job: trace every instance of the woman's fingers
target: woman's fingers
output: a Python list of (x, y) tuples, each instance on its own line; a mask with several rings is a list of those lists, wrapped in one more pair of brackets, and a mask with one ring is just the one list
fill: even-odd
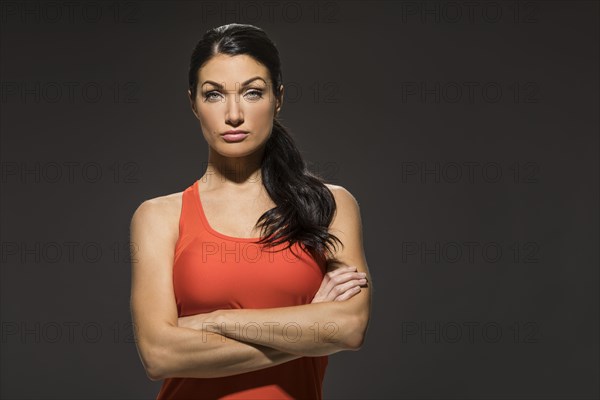
[(346, 265), (346, 266), (338, 268), (325, 274), (320, 287), (312, 302), (339, 301), (347, 300), (356, 294), (360, 292), (359, 286), (366, 284), (366, 273), (358, 272), (356, 267)]
[(361, 290), (359, 286), (353, 286), (353, 287), (345, 292), (334, 299), (334, 301), (343, 301), (347, 300), (360, 292)]
[[(325, 291), (331, 293), (337, 291), (332, 299), (341, 294), (341, 290), (348, 288), (347, 283), (354, 281), (354, 287), (356, 284), (362, 284), (366, 283), (366, 276), (364, 273), (356, 272), (346, 272), (333, 277), (330, 279), (325, 288)], [(360, 283), (355, 282), (359, 281), (364, 280)]]
[(344, 283), (350, 280), (355, 280), (364, 279), (366, 278), (366, 274), (361, 272), (345, 272), (335, 276), (329, 280), (328, 284), (332, 286), (336, 286)]
[(366, 284), (367, 280), (361, 275), (357, 273), (347, 273), (334, 280), (330, 281), (326, 290), (328, 291), (327, 296), (327, 301), (332, 301), (345, 293), (350, 290), (355, 290), (354, 288), (358, 286)]

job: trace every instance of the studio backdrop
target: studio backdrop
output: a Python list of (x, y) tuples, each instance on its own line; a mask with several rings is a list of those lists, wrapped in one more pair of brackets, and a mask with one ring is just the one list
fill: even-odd
[(4, 1), (0, 3), (1, 143), (1, 358), (0, 391), (2, 399), (154, 399), (162, 382), (149, 380), (137, 353), (130, 311), (131, 269), (129, 231), (132, 214), (144, 200), (182, 191), (204, 174), (209, 150), (189, 105), (187, 73), (192, 48), (208, 29), (235, 21), (263, 28), (280, 50), (285, 94), (280, 120), (288, 127), (311, 170), (352, 193), (360, 204), (365, 254), (371, 274), (373, 300), (366, 340), (360, 350), (331, 354), (322, 394), (333, 399), (593, 399), (599, 396), (598, 302), (599, 4), (594, 1), (281, 1)]

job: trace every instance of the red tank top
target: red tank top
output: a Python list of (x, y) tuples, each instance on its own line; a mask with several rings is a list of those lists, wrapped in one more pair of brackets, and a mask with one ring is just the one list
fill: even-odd
[[(180, 317), (222, 309), (283, 307), (310, 303), (320, 286), (326, 266), (316, 261), (296, 243), (293, 247), (299, 258), (283, 245), (262, 249), (260, 245), (253, 243), (259, 238), (237, 238), (217, 232), (210, 226), (201, 203), (198, 181), (183, 192), (178, 238), (174, 252), (173, 283), (178, 313)], [(322, 386), (329, 356), (316, 357), (303, 357), (268, 368), (236, 375), (216, 378), (166, 378), (156, 399), (322, 399)]]

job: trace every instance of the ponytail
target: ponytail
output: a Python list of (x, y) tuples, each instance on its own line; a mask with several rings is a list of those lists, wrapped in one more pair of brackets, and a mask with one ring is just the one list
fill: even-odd
[(337, 237), (329, 233), (328, 229), (336, 209), (335, 200), (331, 192), (325, 185), (322, 179), (309, 171), (292, 137), (285, 127), (275, 118), (271, 135), (266, 144), (261, 166), (262, 181), (268, 193), (277, 206), (263, 214), (258, 220), (257, 224), (263, 231), (262, 238), (258, 243), (264, 244), (268, 246), (275, 246), (285, 242), (289, 242), (287, 248), (298, 242), (303, 250), (308, 251), (316, 260), (324, 261), (331, 252), (331, 247), (335, 247), (335, 242), (342, 243)]

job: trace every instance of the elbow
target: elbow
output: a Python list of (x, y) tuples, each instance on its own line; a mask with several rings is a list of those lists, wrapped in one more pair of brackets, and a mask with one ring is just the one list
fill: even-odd
[(147, 369), (146, 370), (146, 374), (149, 380), (154, 381), (160, 381), (164, 379), (163, 377), (154, 373)]
[(166, 378), (159, 370), (154, 367), (147, 367), (146, 370), (146, 374), (149, 380), (154, 381), (160, 381)]
[(357, 318), (353, 318), (348, 327), (348, 334), (344, 342), (344, 346), (346, 350), (357, 351), (361, 349), (363, 345), (366, 338), (366, 334), (368, 323), (368, 317), (361, 318), (355, 317)]
[(353, 351), (357, 351), (361, 349), (363, 345), (365, 336), (359, 333), (361, 332), (356, 332), (349, 336), (345, 343), (345, 350)]
[(152, 346), (146, 346), (142, 349), (140, 349), (140, 354), (143, 366), (145, 370), (147, 377), (152, 381), (158, 381), (168, 378), (166, 371), (165, 365), (165, 357), (163, 357), (163, 352), (158, 346), (154, 345)]

